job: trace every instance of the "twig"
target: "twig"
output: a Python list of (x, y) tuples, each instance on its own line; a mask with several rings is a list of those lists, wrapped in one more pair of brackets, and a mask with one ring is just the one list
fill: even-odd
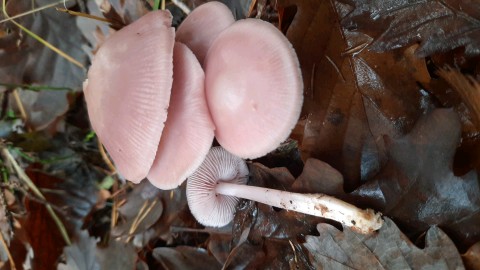
[(21, 117), (25, 124), (27, 122), (28, 118), (27, 114), (20, 97), (18, 93), (17, 89), (14, 89), (12, 93), (15, 100), (17, 106), (20, 112)]
[[(3, 147), (1, 151), (5, 159), (9, 161), (16, 173), (19, 179), (25, 182), (28, 187), (32, 190), (35, 195), (45, 201), (47, 201), (43, 194), (41, 192), (20, 166), (15, 159), (11, 154), (7, 148)], [(57, 226), (64, 240), (67, 245), (71, 245), (71, 241), (66, 229), (64, 225), (49, 203), (46, 203), (45, 206), (48, 212)]]
[(75, 16), (82, 17), (99, 21), (104, 22), (111, 24), (114, 24), (114, 22), (105, 18), (96, 16), (89, 14), (74, 11), (62, 8), (58, 8), (58, 6), (56, 9), (57, 11), (66, 13), (70, 15)]
[(16, 270), (15, 262), (14, 261), (12, 257), (8, 247), (4, 239), (2, 232), (0, 232), (0, 241), (4, 248), (7, 254), (8, 259), (10, 263), (10, 267), (12, 270)]
[(147, 206), (149, 201), (147, 199), (143, 205), (133, 222), (129, 230), (129, 237), (127, 238), (127, 242), (129, 242), (134, 233), (137, 229), (140, 224), (151, 211), (156, 204), (157, 202), (157, 200), (153, 200), (147, 209), (146, 206)]
[(116, 169), (112, 162), (106, 153), (106, 152), (100, 140), (96, 140), (98, 141), (98, 148), (101, 156), (107, 166), (113, 175), (114, 174), (116, 173)]

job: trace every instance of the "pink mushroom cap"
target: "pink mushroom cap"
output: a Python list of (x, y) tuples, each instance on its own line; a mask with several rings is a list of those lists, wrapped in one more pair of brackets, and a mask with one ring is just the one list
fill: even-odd
[(264, 21), (253, 19), (246, 19), (237, 22), (219, 34), (208, 51), (205, 63), (207, 101), (216, 127), (215, 135), (219, 143), (228, 151), (243, 158), (256, 158), (264, 155), (273, 150), (289, 136), (299, 117), (303, 101), (303, 84), (297, 56), (291, 44), (281, 32), (272, 25)]
[(178, 186), (192, 173), (199, 167), (210, 149), (214, 136), (214, 125), (207, 106), (204, 89), (204, 73), (198, 61), (193, 53), (183, 44), (176, 41), (174, 49), (174, 76), (170, 106), (168, 110), (168, 116), (158, 149), (156, 158), (148, 175), (148, 179), (152, 184), (161, 189), (172, 189)]
[(185, 44), (192, 50), (201, 64), (203, 65), (204, 59), (212, 43), (218, 35), (222, 31), (234, 23), (235, 20), (231, 11), (222, 2), (212, 1), (199, 6), (190, 13), (178, 28), (176, 35), (176, 40)]
[(100, 48), (94, 58), (88, 74), (88, 79), (84, 84), (84, 91), (87, 104), (89, 117), (93, 128), (113, 160), (120, 174), (129, 180), (137, 182), (145, 178), (153, 163), (167, 115), (167, 109), (169, 105), (173, 71), (173, 62), (174, 30), (171, 26), (172, 16), (167, 10), (150, 12), (131, 24), (111, 35)]

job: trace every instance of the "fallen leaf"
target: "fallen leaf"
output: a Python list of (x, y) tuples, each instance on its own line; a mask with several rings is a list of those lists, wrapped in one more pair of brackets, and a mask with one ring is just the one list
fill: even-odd
[(471, 270), (480, 269), (480, 242), (477, 242), (477, 243), (471, 246), (467, 251), (467, 252), (462, 255), (462, 258), (465, 265), (466, 269)]
[(65, 263), (60, 263), (57, 268), (59, 270), (100, 270), (99, 264), (96, 259), (97, 241), (92, 237), (90, 237), (87, 231), (80, 231), (77, 236), (77, 238), (71, 245), (64, 248)]
[(304, 83), (304, 105), (303, 109), (304, 127), (303, 135), (295, 134), (295, 137), (300, 137), (300, 147), (303, 159), (316, 158), (324, 161), (342, 173), (345, 179), (345, 190), (351, 191), (380, 171), (387, 159), (385, 145), (381, 139), (383, 135), (395, 136), (408, 131), (422, 112), (430, 103), (428, 94), (422, 93), (416, 84), (411, 66), (412, 59), (407, 59), (402, 51), (397, 51), (380, 54), (373, 53), (363, 49), (373, 40), (369, 36), (342, 28), (338, 21), (351, 11), (352, 7), (339, 2), (306, 0), (301, 1), (283, 0), (278, 2), (279, 8), (288, 9), (296, 6), (296, 13), (285, 34), (293, 45), (299, 57)]
[[(24, 84), (45, 85), (53, 87), (64, 87), (74, 89), (79, 89), (85, 76), (85, 70), (71, 63), (22, 31), (16, 26), (8, 22), (1, 25), (9, 29), (10, 34), (0, 38), (0, 83), (9, 84)], [(34, 15), (23, 16), (16, 21), (78, 61), (85, 65), (87, 60), (87, 55), (82, 47), (85, 42), (75, 23), (76, 19), (70, 15), (61, 13), (51, 8), (38, 12)], [(25, 98), (24, 105), (31, 126), (36, 129), (43, 129), (51, 123), (59, 116), (64, 114), (68, 108), (67, 91), (47, 91), (37, 92), (21, 92), (22, 101)], [(34, 7), (44, 6), (52, 2), (45, 0), (29, 1), (31, 0), (7, 1), (7, 11), (12, 16), (28, 11)], [(4, 90), (5, 86), (0, 86), (0, 90)], [(0, 19), (5, 19), (2, 13)]]
[(140, 184), (135, 186), (132, 192), (128, 193), (125, 197), (120, 199), (125, 199), (126, 203), (121, 206), (118, 211), (121, 215), (120, 219), (121, 221), (111, 232), (114, 237), (125, 236), (127, 237), (143, 233), (155, 224), (162, 214), (163, 210), (163, 204), (157, 196), (160, 191), (152, 185), (148, 181), (144, 181)]
[(352, 193), (358, 199), (366, 199), (369, 204), (392, 218), (403, 228), (411, 234), (420, 233), (432, 225), (440, 226), (461, 246), (469, 246), (480, 240), (480, 191), (477, 173), (472, 171), (462, 176), (453, 175), (452, 168), (453, 157), (460, 138), (460, 121), (456, 113), (449, 109), (437, 109), (429, 114), (419, 119), (415, 126), (409, 134), (396, 139), (386, 138), (389, 157), (388, 163), (375, 178)]
[(135, 268), (137, 258), (137, 254), (134, 247), (131, 243), (125, 243), (120, 241), (110, 240), (106, 248), (97, 248), (97, 259), (99, 263), (101, 269), (131, 270)]
[(416, 52), (418, 57), (425, 57), (437, 52), (445, 52), (464, 45), (466, 55), (480, 55), (480, 9), (477, 1), (463, 0), (447, 0), (443, 1), (433, 0), (426, 1), (418, 0), (411, 1), (381, 0), (370, 1), (362, 0), (350, 0), (356, 7), (343, 21), (343, 25), (350, 29), (357, 29), (375, 38), (369, 46), (371, 50), (382, 52), (419, 42), (420, 46)]
[(180, 246), (173, 248), (163, 247), (155, 248), (152, 253), (153, 257), (157, 260), (161, 267), (161, 269), (180, 269), (184, 270), (203, 269), (219, 269), (223, 268), (213, 256), (209, 255), (205, 249), (192, 247), (188, 246)]
[(383, 226), (378, 232), (368, 235), (358, 234), (345, 227), (343, 232), (328, 224), (318, 224), (317, 229), (320, 235), (316, 236), (310, 235), (306, 236), (306, 241), (303, 245), (310, 253), (310, 261), (315, 269), (464, 269), (460, 255), (453, 243), (444, 232), (435, 226), (428, 230), (425, 237), (425, 248), (421, 249), (410, 242), (390, 219), (386, 218)]

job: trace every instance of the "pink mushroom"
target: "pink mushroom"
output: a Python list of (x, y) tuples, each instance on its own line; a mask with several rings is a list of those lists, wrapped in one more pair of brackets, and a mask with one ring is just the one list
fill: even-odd
[(206, 54), (212, 43), (221, 31), (222, 31), (234, 23), (234, 18), (230, 10), (222, 2), (212, 1), (199, 6), (192, 11), (180, 25), (176, 33), (176, 40), (185, 44), (192, 50), (201, 64), (203, 64)]
[(174, 75), (171, 100), (166, 123), (158, 148), (157, 155), (152, 167), (148, 175), (148, 178), (152, 184), (161, 189), (172, 189), (178, 186), (192, 173), (199, 167), (210, 149), (214, 136), (214, 126), (206, 102), (204, 88), (204, 73), (198, 61), (195, 56), (184, 44), (177, 42), (175, 44), (173, 57), (174, 65)]
[(111, 35), (100, 48), (94, 58), (88, 74), (88, 78), (84, 85), (85, 97), (92, 126), (113, 160), (119, 172), (128, 179), (134, 182), (138, 182), (146, 177), (152, 165), (167, 116), (167, 109), (169, 105), (172, 82), (173, 63), (174, 30), (171, 26), (172, 15), (167, 11), (154, 11), (147, 14), (128, 26)]
[(330, 196), (322, 194), (302, 194), (244, 185), (248, 177), (248, 168), (242, 159), (231, 154), (220, 147), (213, 147), (198, 170), (189, 177), (187, 183), (187, 199), (191, 212), (200, 223), (206, 226), (220, 227), (226, 225), (233, 219), (236, 205), (240, 197), (276, 207), (329, 219), (335, 220), (362, 233), (369, 233), (381, 228), (383, 221), (380, 214), (375, 214), (371, 209), (363, 210), (345, 202)]
[(220, 33), (211, 46), (205, 60), (206, 87), (207, 101), (216, 127), (215, 136), (220, 144), (228, 151), (243, 158), (256, 158), (264, 155), (278, 147), (289, 135), (299, 117), (303, 101), (303, 86), (299, 64), (296, 54), (292, 46), (283, 34), (269, 23), (254, 18), (238, 21)]

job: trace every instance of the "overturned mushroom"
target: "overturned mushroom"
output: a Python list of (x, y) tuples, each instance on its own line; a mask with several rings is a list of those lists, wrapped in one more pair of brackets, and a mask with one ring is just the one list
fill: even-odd
[(244, 185), (248, 177), (248, 168), (242, 159), (231, 154), (220, 147), (214, 147), (210, 151), (205, 160), (195, 173), (188, 178), (187, 185), (187, 198), (190, 209), (195, 218), (202, 224), (206, 226), (220, 227), (226, 225), (233, 219), (235, 208), (239, 198), (249, 199), (276, 207), (334, 220), (362, 233), (369, 233), (379, 229), (384, 224), (379, 213), (375, 214), (371, 209), (363, 210), (345, 202), (330, 196), (322, 194), (302, 194)]

